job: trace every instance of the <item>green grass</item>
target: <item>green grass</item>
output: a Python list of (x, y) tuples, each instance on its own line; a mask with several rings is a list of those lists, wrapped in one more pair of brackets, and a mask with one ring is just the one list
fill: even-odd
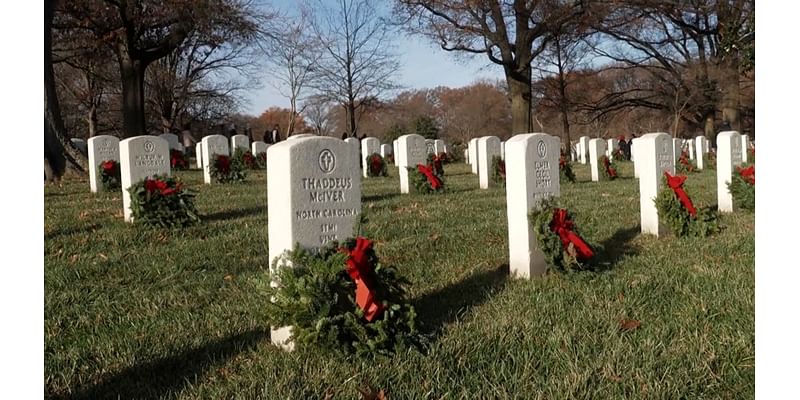
[[(529, 281), (508, 278), (505, 194), (502, 188), (479, 190), (477, 177), (463, 164), (446, 165), (448, 193), (441, 195), (400, 195), (396, 169), (390, 166), (390, 177), (364, 179), (362, 208), (370, 220), (363, 226), (383, 261), (397, 265), (411, 281), (410, 296), (433, 343), (425, 353), (415, 351), (372, 361), (303, 352), (286, 353), (272, 346), (261, 310), (268, 299), (254, 289), (268, 267), (267, 240), (266, 173), (250, 173), (246, 185), (203, 185), (200, 171), (177, 172), (198, 193), (196, 204), (206, 221), (183, 231), (160, 231), (134, 227), (123, 222), (121, 193), (92, 195), (85, 180), (45, 188), (45, 395), (54, 398), (307, 399), (326, 397), (353, 399), (365, 385), (385, 389), (392, 399), (505, 399), (754, 398), (754, 215), (738, 211), (721, 217), (725, 230), (705, 240), (639, 236), (638, 189), (631, 163), (618, 163), (622, 179), (592, 184), (587, 166), (575, 164), (578, 183), (562, 185), (561, 196), (587, 240), (604, 245), (599, 257), (611, 267), (601, 272), (555, 274)], [(714, 170), (691, 174), (685, 186), (698, 206), (717, 203)], [(641, 320), (640, 328), (624, 332), (618, 328), (623, 318)]]

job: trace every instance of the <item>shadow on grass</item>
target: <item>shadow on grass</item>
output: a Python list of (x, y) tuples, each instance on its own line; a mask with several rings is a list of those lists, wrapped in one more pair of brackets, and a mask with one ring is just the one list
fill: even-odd
[(267, 331), (258, 329), (237, 334), (173, 356), (139, 365), (134, 365), (108, 377), (104, 377), (101, 382), (93, 386), (80, 390), (72, 397), (63, 395), (52, 397), (62, 399), (104, 399), (108, 398), (139, 399), (158, 399), (180, 391), (187, 384), (199, 378), (208, 370), (217, 365), (221, 365), (234, 356), (251, 348), (269, 336)]
[(611, 270), (622, 258), (638, 254), (639, 248), (630, 242), (639, 235), (641, 230), (640, 226), (637, 225), (629, 228), (622, 228), (618, 230), (610, 237), (601, 243), (603, 250), (596, 255), (597, 259), (598, 270)]
[(457, 283), (422, 296), (414, 300), (413, 303), (420, 320), (423, 333), (433, 336), (438, 336), (444, 326), (463, 316), (473, 307), (483, 304), (495, 293), (504, 287), (509, 275), (509, 267), (506, 263), (491, 270), (478, 272)]
[(75, 234), (80, 234), (89, 233), (99, 228), (100, 226), (96, 224), (92, 224), (87, 226), (74, 227), (65, 229), (61, 229), (55, 230), (48, 234), (43, 235), (45, 240), (52, 240), (61, 236), (67, 236)]
[(392, 193), (388, 193), (377, 195), (363, 196), (362, 198), (362, 202), (370, 201), (371, 202), (380, 201), (389, 199), (401, 196), (402, 195), (398, 192), (394, 192)]
[(267, 205), (233, 210), (227, 210), (208, 214), (201, 217), (202, 220), (207, 222), (214, 221), (221, 221), (230, 220), (247, 217), (254, 215), (263, 214), (266, 218), (267, 210)]

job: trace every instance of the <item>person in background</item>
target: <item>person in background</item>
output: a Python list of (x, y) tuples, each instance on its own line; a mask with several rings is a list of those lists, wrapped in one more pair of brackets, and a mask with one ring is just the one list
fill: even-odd
[(195, 151), (197, 140), (193, 137), (191, 133), (189, 124), (185, 124), (182, 129), (180, 137), (185, 150), (186, 157), (195, 156)]
[(270, 134), (272, 142), (270, 143), (275, 144), (280, 143), (281, 139), (279, 129), (280, 129), (278, 124), (275, 124)]
[(625, 136), (623, 135), (619, 135), (618, 139), (618, 143), (619, 149), (623, 156), (626, 160), (630, 160), (630, 147), (629, 143), (625, 140)]

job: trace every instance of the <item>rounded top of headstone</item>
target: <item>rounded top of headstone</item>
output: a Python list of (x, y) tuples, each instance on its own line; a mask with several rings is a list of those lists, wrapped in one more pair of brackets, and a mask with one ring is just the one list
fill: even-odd
[(662, 132), (655, 132), (653, 133), (648, 133), (641, 136), (637, 138), (632, 139), (634, 140), (641, 139), (653, 139), (657, 138), (661, 136), (667, 136), (669, 139), (670, 135), (669, 134)]
[(88, 139), (87, 143), (91, 144), (92, 143), (103, 140), (104, 141), (111, 140), (119, 142), (119, 138), (115, 136), (111, 135), (98, 135), (92, 137)]
[(734, 131), (730, 130), (732, 131), (724, 131), (720, 132), (717, 136), (718, 138), (727, 137), (731, 137), (740, 136), (740, 134), (738, 131)]
[(309, 134), (299, 134), (290, 136), (289, 137), (287, 140), (296, 140), (302, 138), (314, 137), (317, 135)]

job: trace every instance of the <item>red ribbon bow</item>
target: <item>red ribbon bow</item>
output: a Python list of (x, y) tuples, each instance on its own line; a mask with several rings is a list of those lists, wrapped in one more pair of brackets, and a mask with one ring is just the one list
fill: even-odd
[(686, 176), (671, 176), (666, 170), (664, 173), (667, 178), (667, 185), (671, 188), (682, 204), (687, 210), (692, 217), (696, 216), (696, 210), (693, 205), (691, 200), (683, 189), (682, 187), (687, 178)]
[(176, 193), (180, 188), (180, 184), (176, 184), (176, 188), (170, 188), (167, 182), (161, 180), (157, 180), (145, 179), (145, 189), (150, 193), (154, 192), (158, 192), (164, 196), (169, 196)]
[(437, 191), (442, 185), (442, 183), (440, 179), (434, 175), (432, 169), (429, 167), (419, 164), (417, 166), (418, 171), (425, 175), (432, 188)]
[(370, 277), (372, 273), (372, 267), (368, 260), (367, 251), (372, 248), (373, 242), (363, 237), (356, 238), (356, 244), (353, 250), (342, 249), (342, 251), (348, 254), (346, 271), (356, 284), (356, 288), (355, 292), (357, 305), (364, 311), (364, 315), (367, 321), (371, 322), (382, 312), (384, 308), (382, 304), (376, 301)]
[(754, 165), (750, 165), (752, 166), (742, 169), (740, 167), (739, 172), (740, 176), (747, 182), (751, 184), (751, 185), (755, 185), (755, 174)]
[(112, 160), (108, 160), (103, 162), (102, 162), (101, 166), (105, 173), (110, 175), (114, 173), (116, 168), (116, 162)]
[(371, 171), (375, 174), (379, 173), (381, 169), (381, 160), (380, 156), (376, 155), (373, 155), (370, 160)]
[(550, 225), (550, 229), (559, 236), (565, 249), (572, 243), (577, 252), (578, 258), (580, 260), (588, 260), (593, 256), (593, 252), (589, 245), (577, 234), (571, 230), (574, 228), (574, 222), (568, 218), (568, 213), (566, 209), (555, 209), (554, 212), (553, 219)]
[(223, 155), (219, 155), (217, 159), (217, 163), (216, 163), (218, 168), (223, 174), (227, 174), (228, 173), (230, 169), (230, 165), (231, 161), (229, 157)]

